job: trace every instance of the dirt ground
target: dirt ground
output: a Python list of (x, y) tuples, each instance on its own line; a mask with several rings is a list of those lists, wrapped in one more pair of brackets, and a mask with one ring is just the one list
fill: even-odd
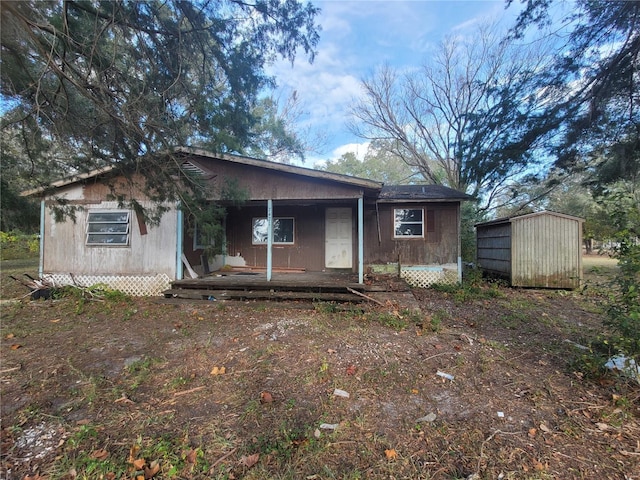
[[(190, 302), (167, 304), (157, 299), (95, 298), (91, 300), (74, 298), (3, 303), (1, 348), (2, 430), (0, 477), (7, 479), (191, 478), (198, 479), (598, 479), (640, 480), (640, 389), (637, 383), (597, 367), (585, 347), (602, 332), (602, 299), (595, 284), (582, 292), (513, 289), (488, 283), (479, 288), (445, 292), (432, 289), (413, 290), (422, 313), (400, 312), (392, 302), (384, 307), (373, 304), (348, 306), (303, 302)], [(2, 297), (15, 299), (14, 287), (4, 282)], [(601, 270), (589, 270), (594, 279)]]

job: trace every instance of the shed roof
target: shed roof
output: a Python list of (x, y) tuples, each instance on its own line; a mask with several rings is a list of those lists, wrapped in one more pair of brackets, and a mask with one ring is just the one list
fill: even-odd
[(480, 227), (503, 224), (507, 223), (511, 223), (529, 218), (540, 216), (553, 216), (575, 221), (582, 222), (585, 220), (582, 218), (552, 211), (544, 210), (544, 211), (498, 218), (490, 221), (482, 222), (475, 224), (475, 227)]

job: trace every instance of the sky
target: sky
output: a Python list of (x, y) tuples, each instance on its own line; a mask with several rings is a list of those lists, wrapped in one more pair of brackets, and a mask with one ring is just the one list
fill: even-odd
[(339, 158), (344, 153), (352, 151), (362, 158), (366, 150), (366, 142), (349, 132), (347, 126), (349, 108), (360, 94), (361, 81), (385, 63), (401, 71), (419, 66), (447, 35), (471, 35), (480, 22), (499, 20), (505, 29), (513, 24), (518, 11), (516, 5), (505, 10), (505, 0), (314, 0), (313, 4), (322, 10), (317, 20), (322, 28), (315, 60), (311, 65), (301, 54), (292, 67), (288, 62), (278, 62), (269, 71), (276, 76), (279, 87), (279, 96), (282, 100), (295, 91), (304, 114), (297, 122), (298, 129), (313, 138), (317, 133), (327, 139), (320, 152), (308, 153), (304, 166), (312, 167), (315, 163)]

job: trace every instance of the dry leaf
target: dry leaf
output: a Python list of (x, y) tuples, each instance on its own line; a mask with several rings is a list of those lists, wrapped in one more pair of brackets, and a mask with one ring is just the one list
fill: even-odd
[(535, 428), (530, 428), (528, 432), (528, 436), (531, 438), (535, 438), (535, 437), (537, 433), (537, 429)]
[(251, 455), (241, 457), (240, 462), (242, 464), (248, 468), (252, 467), (258, 462), (260, 454), (256, 453)]
[(546, 432), (544, 433), (549, 433), (552, 431), (543, 423), (541, 423), (539, 427), (541, 431)]
[(542, 463), (538, 461), (534, 461), (534, 469), (537, 471), (543, 471), (546, 469), (544, 465)]
[(131, 462), (136, 470), (142, 470), (143, 468), (146, 464), (146, 460), (143, 458), (138, 458), (140, 459), (136, 459), (132, 462)]
[(350, 366), (346, 368), (346, 374), (349, 375), (355, 375), (355, 374), (357, 371), (357, 367), (353, 365), (350, 365)]
[(385, 451), (385, 455), (388, 460), (395, 460), (397, 457), (397, 453), (395, 449), (386, 449)]
[(109, 455), (108, 451), (105, 449), (99, 449), (92, 452), (91, 457), (98, 460), (105, 460)]
[(20, 344), (13, 344), (9, 347), (13, 350), (16, 350), (22, 347), (22, 345)]
[(6, 339), (10, 339), (14, 338), (15, 335), (12, 333), (10, 333), (5, 336)]
[(151, 479), (152, 478), (158, 473), (160, 469), (160, 465), (158, 461), (152, 461), (149, 467), (144, 466), (144, 476), (145, 480)]
[(418, 389), (414, 389), (416, 388), (412, 389), (411, 388), (411, 393), (413, 394), (417, 394), (419, 393)]
[(193, 449), (192, 449), (186, 454), (185, 458), (187, 462), (191, 464), (195, 464), (196, 463), (197, 455), (197, 450)]
[(273, 401), (273, 397), (271, 393), (267, 391), (264, 391), (260, 393), (260, 402), (263, 403), (272, 403)]
[(337, 352), (337, 351), (333, 349), (329, 349), (328, 348), (327, 353), (332, 354), (338, 353)]
[(138, 452), (139, 452), (141, 447), (139, 445), (135, 445), (130, 448), (130, 453), (127, 462), (132, 464), (137, 456)]
[(219, 367), (215, 366), (211, 371), (211, 375), (222, 375), (226, 373), (226, 367), (223, 366)]
[(113, 472), (109, 472), (105, 474), (105, 479), (108, 480), (115, 480), (116, 478), (116, 474)]
[(54, 319), (49, 322), (53, 323), (57, 323), (60, 322), (60, 319)]
[(600, 422), (599, 422), (595, 425), (602, 431), (606, 431), (610, 429), (610, 427), (608, 424)]

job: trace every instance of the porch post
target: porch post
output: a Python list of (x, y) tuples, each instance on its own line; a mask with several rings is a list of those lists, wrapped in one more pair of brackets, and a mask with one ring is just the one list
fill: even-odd
[(358, 200), (358, 269), (359, 283), (362, 284), (364, 283), (364, 221), (363, 219), (364, 215), (363, 197), (361, 196)]
[(177, 225), (176, 236), (177, 234), (176, 243), (176, 271), (175, 275), (177, 281), (183, 279), (183, 264), (182, 260), (183, 248), (183, 212), (180, 204), (177, 204)]
[(273, 236), (273, 204), (272, 199), (268, 199), (267, 208), (268, 233), (267, 240), (267, 281), (271, 281), (272, 273), (272, 258)]
[(45, 215), (46, 211), (45, 202), (44, 198), (42, 198), (40, 206), (40, 227), (39, 250), (39, 271), (38, 275), (42, 280), (44, 273), (44, 252), (45, 230)]

